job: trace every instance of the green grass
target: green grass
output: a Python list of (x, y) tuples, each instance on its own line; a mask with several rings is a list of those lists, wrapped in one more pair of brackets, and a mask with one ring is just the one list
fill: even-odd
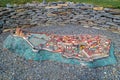
[[(100, 6), (114, 8), (119, 8), (120, 10), (120, 0), (60, 0), (63, 1), (70, 1), (84, 3), (88, 3)], [(8, 3), (13, 4), (23, 4), (28, 2), (37, 1), (42, 2), (42, 0), (0, 0), (0, 6), (4, 6)], [(54, 1), (59, 1), (57, 0), (46, 0), (51, 2)]]

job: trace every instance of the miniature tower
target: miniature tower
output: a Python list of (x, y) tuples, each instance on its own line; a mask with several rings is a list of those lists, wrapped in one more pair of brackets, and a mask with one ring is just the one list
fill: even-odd
[(19, 36), (20, 35), (20, 31), (21, 29), (20, 28), (16, 28), (16, 30), (15, 35)]
[(25, 37), (25, 35), (21, 29), (22, 28), (16, 28), (15, 36), (16, 35), (21, 37)]
[(25, 37), (25, 35), (21, 29), (20, 32), (19, 36), (21, 37)]

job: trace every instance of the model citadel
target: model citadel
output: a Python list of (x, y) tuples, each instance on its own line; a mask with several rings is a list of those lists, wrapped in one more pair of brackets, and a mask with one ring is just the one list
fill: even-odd
[(14, 36), (17, 36), (22, 38), (31, 46), (33, 51), (37, 53), (38, 51), (42, 50), (46, 50), (50, 51), (54, 53), (59, 53), (63, 56), (67, 58), (71, 58), (78, 59), (81, 61), (93, 61), (93, 60), (102, 58), (110, 56), (109, 55), (110, 45), (111, 41), (104, 36), (99, 35), (95, 36), (97, 35), (92, 36), (94, 35), (87, 35), (89, 34), (83, 35), (61, 35), (50, 33), (36, 33), (30, 32), (20, 28), (17, 28), (15, 33)]

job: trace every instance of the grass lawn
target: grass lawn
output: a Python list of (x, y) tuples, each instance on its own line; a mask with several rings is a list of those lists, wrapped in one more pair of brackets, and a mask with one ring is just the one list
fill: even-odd
[[(119, 8), (120, 10), (120, 0), (60, 0), (63, 1), (70, 1), (84, 3), (91, 3), (92, 4), (101, 6), (106, 7), (115, 8)], [(4, 6), (8, 3), (13, 4), (23, 4), (28, 2), (37, 1), (42, 2), (42, 0), (0, 0), (0, 6)], [(55, 1), (59, 1), (57, 0), (45, 0), (48, 1), (52, 1), (50, 2)]]

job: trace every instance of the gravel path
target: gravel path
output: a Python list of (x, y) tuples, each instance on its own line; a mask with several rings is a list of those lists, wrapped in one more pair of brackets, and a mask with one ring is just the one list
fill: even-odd
[(5, 39), (9, 34), (10, 33), (2, 33), (0, 36), (0, 80), (120, 80), (120, 52), (119, 48), (120, 46), (120, 42), (119, 37), (120, 39), (120, 34), (113, 33), (109, 31), (99, 30), (98, 30), (91, 28), (85, 28), (81, 26), (73, 25), (67, 25), (65, 26), (48, 26), (50, 27), (44, 26), (40, 27), (38, 26), (31, 28), (27, 28), (27, 30), (40, 32), (44, 31), (49, 32), (53, 32), (57, 34), (93, 34), (99, 34), (104, 35), (108, 37), (114, 42), (115, 46), (115, 51), (118, 62), (117, 64), (103, 67), (95, 68), (89, 68), (78, 65), (67, 64), (53, 61), (34, 61), (30, 60), (28, 61), (26, 60), (22, 57), (20, 57), (17, 55), (8, 51), (9, 50), (3, 50), (2, 48), (3, 42)]

